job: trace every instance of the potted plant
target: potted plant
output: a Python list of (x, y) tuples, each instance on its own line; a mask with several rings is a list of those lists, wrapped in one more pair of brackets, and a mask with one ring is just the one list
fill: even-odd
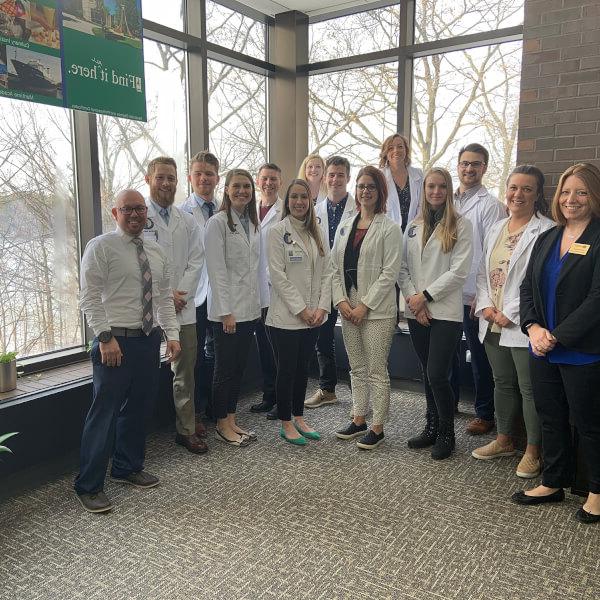
[(9, 438), (18, 434), (18, 432), (12, 432), (14, 433), (9, 433), (2, 435), (0, 435), (0, 453), (4, 452), (8, 452), (12, 453), (12, 451), (7, 447), (3, 445), (2, 444)]
[(17, 375), (16, 356), (16, 352), (9, 352), (0, 354), (0, 393), (14, 390), (17, 386)]

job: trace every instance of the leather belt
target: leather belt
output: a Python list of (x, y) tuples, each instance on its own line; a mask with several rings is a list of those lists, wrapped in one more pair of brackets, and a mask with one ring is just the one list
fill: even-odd
[[(114, 337), (146, 337), (146, 335), (142, 329), (132, 329), (115, 327), (111, 327), (111, 331)], [(150, 334), (151, 336), (155, 332), (157, 328), (154, 328)]]

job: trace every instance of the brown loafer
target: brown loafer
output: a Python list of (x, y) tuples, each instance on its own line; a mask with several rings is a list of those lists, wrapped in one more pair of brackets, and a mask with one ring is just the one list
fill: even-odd
[(485, 434), (489, 432), (493, 429), (494, 425), (494, 421), (488, 421), (477, 417), (471, 420), (467, 425), (466, 430), (469, 434), (474, 435), (481, 435)]
[(186, 448), (190, 452), (196, 454), (203, 454), (208, 452), (208, 447), (205, 441), (199, 438), (196, 434), (188, 435), (177, 434), (175, 438), (175, 442), (180, 445)]
[(207, 436), (207, 429), (203, 422), (199, 419), (196, 421), (195, 428), (195, 435), (201, 438), (206, 438)]

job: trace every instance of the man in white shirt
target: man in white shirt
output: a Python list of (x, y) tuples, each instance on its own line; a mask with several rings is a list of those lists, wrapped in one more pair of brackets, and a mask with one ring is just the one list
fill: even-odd
[(103, 490), (105, 474), (112, 453), (111, 479), (143, 488), (158, 486), (158, 478), (144, 471), (145, 429), (144, 420), (146, 407), (155, 399), (159, 384), (161, 327), (167, 339), (167, 357), (170, 363), (180, 354), (179, 329), (171, 292), (169, 263), (164, 253), (155, 241), (142, 239), (147, 210), (143, 196), (135, 190), (126, 190), (117, 195), (112, 213), (117, 223), (116, 230), (96, 237), (88, 243), (82, 259), (80, 305), (95, 336), (90, 353), (93, 367), (93, 401), (86, 419), (82, 436), (80, 470), (74, 485), (79, 500), (88, 512), (105, 512), (113, 508)]
[[(257, 212), (261, 226), (261, 269), (267, 269), (266, 249), (269, 229), (281, 220), (283, 202), (279, 195), (281, 187), (281, 169), (275, 163), (265, 163), (258, 170), (256, 181), (256, 185), (260, 195), (257, 205)], [(253, 412), (267, 412), (267, 418), (273, 420), (278, 418), (276, 406), (275, 388), (276, 372), (276, 365), (272, 346), (265, 323), (268, 306), (263, 308), (261, 318), (257, 324), (255, 332), (263, 380), (263, 394), (261, 403), (252, 405), (250, 409)]]
[[(195, 406), (197, 418), (197, 431), (206, 430), (201, 420), (200, 416), (204, 411), (208, 416), (212, 416), (212, 386), (214, 359), (214, 345), (211, 325), (208, 319), (207, 302), (209, 283), (206, 262), (204, 261), (194, 299), (196, 314), (197, 357), (195, 368)], [(190, 160), (188, 179), (192, 187), (192, 193), (181, 206), (182, 210), (192, 215), (199, 226), (200, 242), (203, 249), (205, 230), (207, 222), (219, 209), (220, 205), (215, 195), (215, 190), (219, 180), (219, 161), (215, 155), (205, 150), (197, 153)]]
[(147, 222), (144, 231), (144, 237), (157, 241), (162, 248), (171, 266), (171, 283), (174, 305), (180, 327), (179, 337), (182, 352), (177, 360), (173, 361), (171, 367), (174, 374), (173, 383), (173, 395), (176, 417), (176, 432), (175, 442), (195, 454), (207, 453), (208, 448), (204, 440), (199, 437), (205, 431), (203, 425), (196, 430), (194, 396), (194, 373), (197, 351), (196, 328), (196, 315), (194, 299), (204, 259), (204, 253), (198, 225), (192, 216), (173, 205), (177, 186), (177, 170), (175, 160), (169, 157), (157, 157), (149, 163), (145, 179), (149, 187)]
[[(471, 363), (476, 397), (475, 402), (476, 417), (467, 424), (467, 432), (473, 435), (480, 435), (488, 432), (494, 427), (494, 385), (492, 371), (483, 344), (479, 341), (478, 334), (479, 321), (474, 316), (474, 304), (476, 293), (476, 276), (483, 254), (483, 245), (486, 234), (494, 223), (507, 216), (506, 209), (481, 183), (489, 162), (489, 154), (486, 148), (474, 142), (462, 148), (459, 153), (457, 167), (460, 184), (455, 193), (455, 206), (458, 212), (472, 223), (473, 231), (473, 258), (470, 272), (463, 289), (464, 316), (463, 329), (471, 357)], [(452, 372), (453, 388), (457, 397), (459, 389), (459, 364), (455, 359)]]

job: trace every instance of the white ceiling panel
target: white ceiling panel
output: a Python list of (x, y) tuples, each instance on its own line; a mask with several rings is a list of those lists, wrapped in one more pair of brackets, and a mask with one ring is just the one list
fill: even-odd
[(276, 1), (270, 0), (237, 0), (239, 2), (268, 15), (274, 16), (275, 14), (292, 10), (303, 12), (311, 16), (315, 16), (345, 9), (346, 8), (360, 7), (367, 10), (371, 4), (379, 4), (382, 2), (362, 2), (354, 0), (280, 0)]

